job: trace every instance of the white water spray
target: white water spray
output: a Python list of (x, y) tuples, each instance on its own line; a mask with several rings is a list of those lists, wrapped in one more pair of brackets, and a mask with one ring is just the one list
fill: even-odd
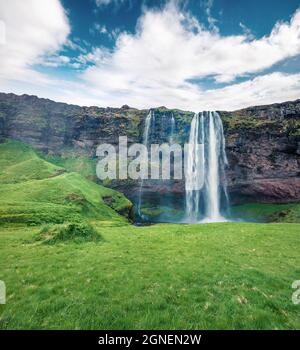
[[(226, 221), (221, 212), (221, 196), (225, 196), (225, 203), (223, 209), (227, 209), (228, 204), (225, 174), (224, 168), (227, 163), (225, 148), (225, 142), (222, 123), (220, 116), (215, 112), (203, 112), (205, 113), (195, 114), (192, 120), (189, 141), (190, 146), (187, 159), (185, 177), (186, 201), (186, 221), (190, 222), (203, 221), (209, 222)], [(203, 187), (198, 184), (203, 178), (205, 179)], [(200, 142), (203, 145), (197, 150), (197, 146)], [(200, 168), (196, 165), (200, 164)]]
[(173, 113), (171, 115), (171, 127), (169, 139), (169, 143), (172, 144), (174, 141), (175, 124), (175, 119)]
[[(204, 147), (199, 148), (199, 146), (203, 141), (203, 114), (195, 114), (193, 120), (192, 118), (189, 140), (189, 146), (185, 168), (185, 177), (186, 199), (186, 214), (190, 221), (197, 221), (198, 219), (199, 207), (200, 191), (203, 186), (204, 172)], [(201, 133), (201, 138), (200, 140), (199, 133), (199, 128)]]
[[(149, 139), (151, 131), (151, 129), (152, 129), (155, 122), (155, 113), (151, 110), (150, 110), (147, 116), (145, 121), (145, 125), (143, 137), (143, 144), (148, 148)], [(144, 180), (142, 177), (140, 184), (139, 190), (138, 205), (137, 211), (139, 216), (142, 217), (141, 210), (142, 199), (142, 195), (143, 189)]]

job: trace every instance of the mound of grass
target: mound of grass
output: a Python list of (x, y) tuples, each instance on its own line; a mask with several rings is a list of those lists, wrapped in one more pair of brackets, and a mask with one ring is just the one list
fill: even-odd
[(77, 242), (75, 243), (92, 242), (90, 241), (97, 242), (103, 239), (101, 235), (97, 232), (93, 226), (87, 223), (79, 222), (73, 223), (67, 223), (60, 225), (44, 226), (40, 231), (35, 237), (34, 240), (47, 244), (52, 244), (70, 241)]
[[(22, 222), (34, 224), (49, 223), (61, 223), (68, 220), (75, 221), (86, 218), (109, 221), (113, 221), (126, 223), (127, 219), (120, 215), (128, 213), (131, 203), (124, 195), (116, 191), (97, 184), (74, 172), (68, 173), (62, 168), (52, 164), (42, 159), (29, 147), (17, 141), (9, 141), (0, 145), (0, 164), (1, 168), (0, 177), (0, 222)], [(105, 201), (107, 197), (112, 198), (113, 205), (109, 206)]]

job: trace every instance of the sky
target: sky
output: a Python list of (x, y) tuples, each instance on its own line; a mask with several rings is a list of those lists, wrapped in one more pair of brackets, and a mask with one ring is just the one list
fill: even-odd
[(251, 106), (294, 100), (300, 98), (300, 0), (262, 0), (243, 1), (239, 0), (23, 0), (0, 0), (0, 91), (34, 95), (72, 104), (120, 107), (125, 104), (138, 108), (146, 108), (162, 106), (192, 111), (213, 110), (233, 110)]

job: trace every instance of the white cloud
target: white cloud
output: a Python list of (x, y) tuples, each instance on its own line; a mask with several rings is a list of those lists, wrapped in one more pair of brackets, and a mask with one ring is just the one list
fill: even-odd
[(214, 0), (206, 0), (201, 4), (204, 6), (207, 17), (207, 19), (209, 26), (210, 29), (215, 32), (218, 32), (219, 30), (216, 24), (218, 21), (217, 19), (212, 16), (212, 11)]
[(103, 35), (107, 35), (111, 40), (116, 40), (121, 31), (120, 28), (117, 27), (112, 30), (108, 30), (106, 26), (98, 23), (94, 23), (92, 27), (90, 29), (90, 33), (92, 34), (99, 33)]
[(0, 22), (0, 45), (4, 45), (6, 42), (6, 33), (5, 24), (1, 19)]
[[(113, 4), (118, 6), (126, 1), (126, 0), (95, 0), (97, 6), (100, 7), (106, 6), (110, 4)], [(131, 2), (131, 0), (127, 0), (127, 1)]]
[[(207, 105), (207, 101), (203, 99), (213, 95), (221, 97), (235, 89), (226, 89), (204, 92), (201, 86), (190, 83), (192, 79), (203, 79), (211, 76), (218, 82), (231, 82), (237, 77), (244, 76), (250, 73), (256, 73), (270, 67), (275, 63), (300, 53), (300, 11), (296, 12), (289, 23), (277, 23), (270, 35), (257, 39), (250, 40), (248, 35), (222, 36), (214, 30), (209, 31), (202, 27), (196, 18), (185, 12), (180, 12), (173, 2), (167, 5), (164, 10), (160, 11), (147, 10), (140, 19), (136, 34), (122, 33), (118, 36), (115, 49), (96, 65), (87, 69), (83, 76), (86, 83), (92, 88), (94, 92), (113, 105), (119, 105), (126, 103), (140, 107), (162, 104), (170, 106), (188, 108), (193, 105)], [(266, 78), (256, 80), (248, 82), (247, 88), (256, 87), (266, 82)], [(241, 104), (232, 100), (229, 94), (227, 108)], [(290, 81), (287, 76), (281, 75), (279, 80)], [(253, 100), (253, 95), (250, 93), (246, 100)], [(215, 100), (213, 106), (222, 105)], [(240, 96), (234, 96), (235, 101), (240, 100)], [(270, 100), (269, 95), (265, 94), (265, 100)], [(259, 95), (257, 100), (265, 101)]]
[(199, 109), (214, 110), (233, 110), (251, 106), (284, 102), (288, 100), (294, 100), (300, 98), (300, 73), (296, 74), (285, 74), (276, 72), (271, 74), (262, 75), (250, 80), (238, 84), (234, 84), (221, 89), (211, 90), (206, 91), (199, 94), (199, 101), (204, 102), (197, 104), (202, 107)]
[[(54, 53), (59, 50), (66, 41), (70, 30), (69, 24), (64, 9), (59, 0), (29, 0), (25, 1), (13, 0), (8, 1), (4, 0), (0, 0), (0, 12), (1, 20), (5, 23), (6, 33), (6, 44), (0, 46), (0, 58), (1, 62), (0, 69), (0, 81), (17, 79), (25, 81), (34, 79), (43, 81), (46, 77), (35, 71), (30, 66), (41, 61), (43, 56)], [(66, 60), (61, 56), (56, 56), (53, 61), (61, 59)]]
[(91, 29), (90, 28), (91, 33), (95, 33), (96, 32), (102, 34), (107, 34), (108, 32), (108, 31), (105, 25), (102, 25), (98, 23), (94, 23)]
[(255, 39), (254, 35), (252, 33), (251, 29), (246, 26), (246, 25), (241, 22), (240, 21), (239, 25), (243, 31), (244, 35), (248, 37), (251, 40)]
[[(300, 11), (296, 12), (289, 23), (278, 22), (270, 34), (259, 39), (252, 39), (248, 34), (224, 37), (213, 28), (207, 29), (192, 15), (178, 8), (175, 1), (170, 2), (163, 10), (145, 10), (138, 23), (135, 34), (115, 32), (116, 44), (112, 51), (101, 47), (82, 50), (77, 58), (70, 60), (58, 51), (64, 44), (78, 45), (68, 39), (70, 28), (64, 11), (59, 1), (28, 0), (26, 6), (16, 0), (12, 0), (4, 4), (4, 0), (0, 0), (0, 14), (4, 13), (9, 41), (6, 48), (0, 47), (1, 64), (0, 77), (7, 80), (2, 86), (8, 91), (19, 93), (31, 93), (61, 101), (83, 105), (118, 106), (126, 104), (140, 108), (145, 108), (162, 105), (172, 108), (179, 108), (196, 111), (205, 109), (230, 110), (252, 105), (280, 102), (300, 98), (300, 74), (289, 74), (275, 73), (262, 75), (238, 84), (233, 82), (236, 77), (246, 77), (250, 74), (262, 74), (263, 70), (283, 60), (300, 54)], [(33, 70), (31, 64), (41, 62), (45, 65), (57, 66), (62, 64), (83, 69), (88, 66), (83, 72), (75, 73), (70, 81), (42, 75)], [(232, 83), (226, 87), (206, 90), (203, 81), (208, 78), (220, 82)], [(195, 78), (199, 84), (192, 83)], [(16, 80), (24, 81), (19, 84)]]
[(70, 63), (70, 58), (67, 56), (55, 54), (55, 55), (50, 56), (42, 59), (41, 64), (45, 65), (43, 66), (54, 67), (58, 67), (64, 65), (66, 65)]
[(115, 0), (96, 0), (96, 5), (99, 6), (107, 5)]
[(103, 47), (102, 48), (96, 47), (98, 48), (93, 48), (92, 51), (86, 54), (82, 54), (75, 60), (79, 63), (85, 66), (85, 65), (90, 64), (101, 64), (107, 62), (108, 58), (110, 57), (109, 50)]

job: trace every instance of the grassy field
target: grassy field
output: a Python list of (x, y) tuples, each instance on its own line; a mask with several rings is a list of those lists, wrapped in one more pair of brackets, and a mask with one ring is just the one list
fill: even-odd
[[(122, 194), (94, 183), (86, 178), (88, 174), (74, 172), (85, 160), (50, 163), (36, 154), (30, 147), (14, 140), (0, 144), (0, 279), (7, 284), (7, 303), (0, 306), (0, 329), (300, 329), (300, 306), (292, 303), (292, 281), (300, 279), (300, 243), (299, 204), (276, 206), (249, 204), (233, 208), (237, 216), (262, 217), (286, 222), (265, 224), (238, 222), (194, 225), (162, 224), (140, 227), (133, 226), (120, 214), (130, 208), (131, 204)], [(79, 167), (83, 172), (85, 165)]]
[(174, 329), (178, 328), (189, 329), (300, 329), (299, 306), (293, 305), (291, 297), (294, 290), (290, 287), (293, 281), (300, 278), (300, 258), (299, 254), (300, 238), (300, 224), (260, 224), (238, 223), (191, 225), (161, 224), (147, 227), (121, 226), (116, 227), (94, 222), (94, 226), (101, 235), (102, 241), (78, 244), (71, 242), (49, 245), (33, 241), (32, 237), (39, 231), (39, 227), (8, 225), (0, 229), (0, 278), (6, 282), (8, 298), (6, 305), (0, 306), (0, 328), (7, 329), (25, 328), (30, 329)]

